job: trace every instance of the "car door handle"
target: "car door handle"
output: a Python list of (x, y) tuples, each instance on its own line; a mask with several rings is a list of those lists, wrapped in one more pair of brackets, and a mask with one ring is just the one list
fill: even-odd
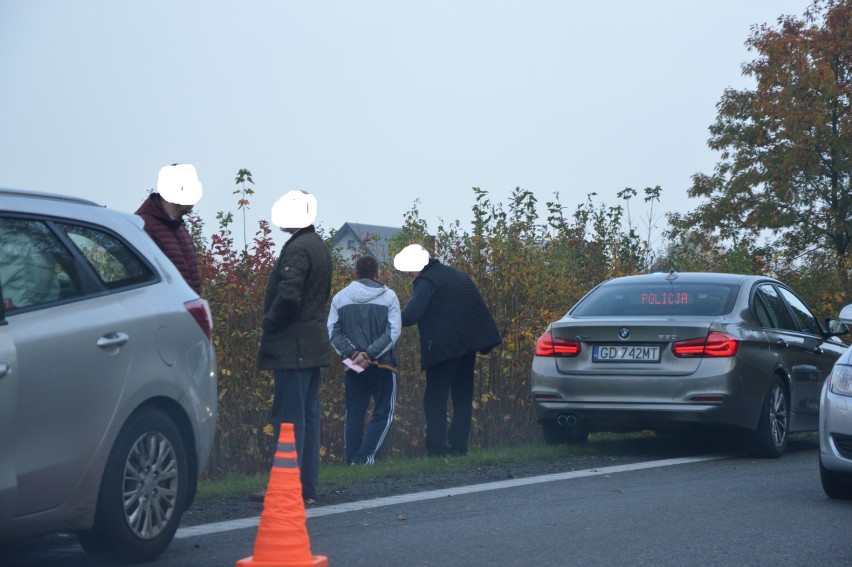
[(788, 342), (783, 339), (779, 339), (775, 341), (775, 344), (779, 347), (785, 348), (789, 346)]
[(97, 342), (97, 346), (101, 348), (108, 348), (121, 346), (128, 342), (129, 338), (128, 334), (121, 332), (116, 332), (100, 337)]
[(4, 363), (0, 363), (0, 378), (2, 378), (8, 375), (10, 369), (9, 365)]
[(823, 354), (824, 351), (823, 351), (822, 347), (818, 346), (811, 349), (814, 353), (819, 355)]

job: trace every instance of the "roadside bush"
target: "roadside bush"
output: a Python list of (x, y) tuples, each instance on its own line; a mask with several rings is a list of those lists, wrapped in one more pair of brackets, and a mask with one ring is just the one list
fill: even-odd
[[(515, 189), (507, 205), (491, 202), (487, 192), (474, 187), (476, 198), (470, 232), (462, 229), (459, 220), (438, 226), (434, 234), (420, 217), (416, 202), (403, 218), (403, 232), (390, 244), (390, 257), (409, 243), (421, 243), (437, 258), (468, 273), (477, 284), (502, 334), (503, 344), (488, 355), (477, 357), (471, 448), (486, 448), (524, 444), (538, 440), (541, 432), (534, 422), (530, 397), (531, 362), (537, 336), (595, 285), (612, 277), (682, 264), (717, 269), (735, 265), (767, 270), (761, 251), (719, 250), (711, 267), (698, 245), (688, 247), (692, 256), (679, 258), (687, 248), (671, 244), (669, 257), (653, 259), (648, 242), (641, 240), (625, 215), (625, 207), (595, 204), (592, 194), (567, 217), (559, 198), (547, 203), (548, 219), (539, 219), (536, 197), (530, 191)], [(200, 253), (204, 290), (214, 315), (214, 337), (219, 368), (219, 418), (216, 441), (208, 473), (209, 477), (266, 472), (270, 465), (275, 440), (269, 417), (273, 387), (271, 373), (258, 369), (256, 359), (260, 338), (263, 300), (268, 276), (277, 259), (268, 223), (261, 222), (249, 243), (243, 225), (243, 248), (237, 248), (232, 233), (233, 215), (219, 212), (217, 232), (209, 239), (203, 236), (204, 224), (198, 217), (192, 219), (193, 234)], [(399, 384), (394, 426), (384, 448), (384, 457), (424, 455), (425, 420), (422, 409), (425, 378), (419, 367), (419, 342), (416, 327), (405, 328), (398, 344)], [(336, 360), (322, 374), (321, 398), (322, 408), (321, 455), (323, 462), (340, 462), (344, 459), (343, 430), (345, 408), (342, 364)], [(379, 278), (397, 293), (403, 308), (411, 293), (412, 277), (383, 264)], [(334, 266), (332, 294), (350, 283), (354, 269), (335, 250), (331, 250)], [(253, 191), (250, 171), (241, 169), (237, 177), (237, 211), (245, 212)], [(836, 308), (837, 295), (814, 293), (821, 306)], [(646, 200), (659, 198), (659, 187), (645, 190)], [(819, 280), (815, 277), (798, 279), (812, 290)], [(637, 192), (627, 189), (622, 194), (624, 201)], [(321, 234), (330, 246), (334, 234)]]

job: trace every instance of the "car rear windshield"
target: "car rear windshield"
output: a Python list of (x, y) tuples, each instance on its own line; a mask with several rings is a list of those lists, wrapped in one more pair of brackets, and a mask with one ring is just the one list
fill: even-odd
[(666, 282), (664, 283), (634, 283), (603, 285), (597, 288), (581, 301), (570, 313), (573, 317), (615, 316), (666, 316), (673, 315), (716, 316), (731, 312), (736, 296), (738, 285), (719, 284)]

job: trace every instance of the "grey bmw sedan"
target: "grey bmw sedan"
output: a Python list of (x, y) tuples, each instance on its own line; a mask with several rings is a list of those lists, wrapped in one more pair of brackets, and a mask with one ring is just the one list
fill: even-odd
[(835, 337), (848, 331), (839, 320), (826, 320), (824, 326), (792, 289), (774, 278), (720, 273), (679, 273), (673, 272), (615, 278), (600, 284), (583, 297), (564, 317), (550, 324), (538, 340), (533, 361), (531, 390), (536, 418), (548, 443), (584, 442), (592, 431), (688, 430), (697, 428), (742, 431), (753, 454), (776, 458), (785, 451), (789, 433), (818, 429), (819, 397), (824, 380), (847, 347)]

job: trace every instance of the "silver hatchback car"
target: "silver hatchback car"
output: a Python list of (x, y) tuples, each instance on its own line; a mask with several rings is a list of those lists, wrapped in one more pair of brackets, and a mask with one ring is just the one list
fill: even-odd
[(87, 553), (114, 562), (149, 561), (163, 552), (171, 542), (184, 510), (192, 503), (198, 479), (211, 454), (217, 415), (217, 377), (210, 308), (184, 281), (179, 272), (142, 229), (141, 219), (76, 198), (0, 189), (0, 542), (56, 532), (75, 532)]
[(591, 431), (669, 430), (696, 426), (749, 432), (751, 451), (757, 455), (777, 457), (785, 451), (789, 432), (818, 430), (819, 394), (824, 380), (846, 348), (835, 336), (847, 331), (838, 320), (828, 320), (826, 329), (791, 289), (773, 278), (729, 274), (672, 272), (618, 278), (602, 283), (581, 299), (563, 318), (551, 324), (537, 342), (533, 363), (531, 388), (536, 418), (548, 443), (583, 442)]
[[(825, 494), (834, 499), (852, 500), (852, 348), (838, 360), (823, 387), (821, 395), (819, 428), (820, 434), (820, 449), (819, 464), (821, 481)], [(852, 325), (852, 305), (848, 305), (841, 310), (839, 319), (844, 323)]]

